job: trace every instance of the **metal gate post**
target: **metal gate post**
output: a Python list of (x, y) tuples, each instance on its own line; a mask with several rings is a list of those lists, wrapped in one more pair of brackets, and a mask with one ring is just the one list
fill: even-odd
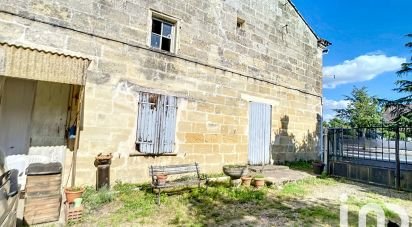
[(396, 136), (395, 147), (396, 165), (396, 189), (399, 190), (400, 190), (400, 181), (401, 177), (400, 176), (400, 163), (399, 150), (400, 148), (399, 143), (400, 137), (399, 126), (397, 123), (396, 128)]
[(326, 167), (326, 174), (329, 175), (329, 153), (328, 132), (328, 128), (324, 128), (323, 131), (323, 151), (324, 163)]
[(337, 159), (337, 148), (336, 144), (337, 146), (336, 142), (337, 144), (336, 135), (336, 129), (333, 129), (333, 137), (332, 150), (334, 158), (333, 159), (335, 162)]

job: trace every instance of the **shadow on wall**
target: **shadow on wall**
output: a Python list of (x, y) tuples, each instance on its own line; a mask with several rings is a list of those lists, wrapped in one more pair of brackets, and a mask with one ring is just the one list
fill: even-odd
[(304, 136), (303, 140), (299, 141), (294, 134), (289, 132), (289, 126), (290, 120), (287, 114), (280, 119), (281, 123), (281, 127), (275, 135), (275, 140), (272, 142), (271, 147), (272, 157), (275, 163), (280, 163), (296, 161), (303, 160), (307, 161), (319, 159), (318, 155), (320, 147), (320, 141), (319, 139), (321, 127), (321, 117), (318, 113), (317, 117), (316, 130), (312, 132), (308, 131)]

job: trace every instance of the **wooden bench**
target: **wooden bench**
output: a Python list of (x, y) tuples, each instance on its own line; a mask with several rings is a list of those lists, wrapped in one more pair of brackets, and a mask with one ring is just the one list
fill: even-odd
[[(200, 188), (202, 181), (208, 181), (206, 176), (203, 180), (200, 174), (200, 169), (198, 163), (191, 164), (178, 165), (158, 166), (149, 166), (149, 175), (151, 176), (152, 180), (151, 186), (153, 191), (157, 189), (157, 204), (160, 204), (160, 194), (162, 189), (181, 187), (188, 187), (196, 185)], [(160, 174), (164, 174), (168, 176), (175, 175), (189, 174), (193, 174), (195, 176), (192, 178), (185, 179), (183, 178), (176, 181), (168, 181), (167, 180), (165, 184), (159, 185), (157, 182), (156, 176)]]

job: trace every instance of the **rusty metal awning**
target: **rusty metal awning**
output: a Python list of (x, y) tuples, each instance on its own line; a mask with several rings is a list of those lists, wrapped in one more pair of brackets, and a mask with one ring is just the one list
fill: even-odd
[(45, 81), (71, 84), (84, 85), (86, 80), (86, 71), (91, 61), (89, 59), (41, 50), (5, 43), (0, 43), (0, 76), (5, 76), (26, 79)]

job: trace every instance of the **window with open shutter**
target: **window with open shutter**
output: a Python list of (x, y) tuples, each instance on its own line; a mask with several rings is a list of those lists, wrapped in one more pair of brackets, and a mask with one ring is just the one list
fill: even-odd
[(167, 96), (142, 92), (140, 93), (139, 104), (136, 141), (136, 148), (139, 152), (147, 154), (158, 155), (168, 153), (173, 153), (175, 144), (176, 112), (177, 114), (177, 98), (172, 96)]

